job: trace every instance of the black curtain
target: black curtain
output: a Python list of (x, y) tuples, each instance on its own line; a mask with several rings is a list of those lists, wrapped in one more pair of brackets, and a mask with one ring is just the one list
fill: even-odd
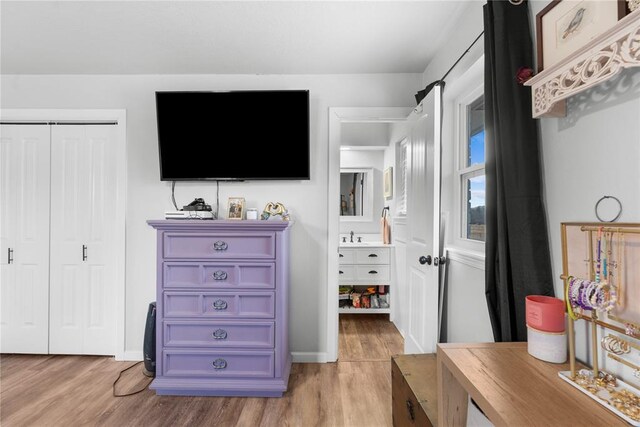
[(545, 209), (541, 194), (542, 187), (537, 125), (531, 115), (531, 89), (518, 83), (515, 77), (520, 67), (534, 67), (527, 1), (517, 6), (505, 1), (489, 0), (484, 7), (485, 76), (486, 178), (486, 295), (495, 341), (526, 341), (525, 300), (526, 295), (554, 295)]

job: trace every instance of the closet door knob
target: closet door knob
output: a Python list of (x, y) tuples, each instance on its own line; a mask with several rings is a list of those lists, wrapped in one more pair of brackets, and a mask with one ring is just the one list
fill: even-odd
[(433, 261), (433, 265), (436, 266), (440, 265), (444, 265), (446, 261), (446, 258), (444, 257), (434, 257)]

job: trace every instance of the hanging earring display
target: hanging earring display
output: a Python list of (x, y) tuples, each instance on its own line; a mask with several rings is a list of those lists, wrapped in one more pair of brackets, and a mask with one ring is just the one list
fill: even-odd
[[(598, 365), (605, 359), (607, 367), (615, 368), (612, 364), (619, 364), (631, 369), (631, 378), (640, 378), (640, 367), (636, 362), (640, 346), (640, 324), (637, 320), (640, 315), (638, 300), (640, 294), (638, 286), (638, 264), (633, 261), (639, 259), (640, 246), (639, 242), (640, 224), (619, 224), (614, 227), (593, 223), (562, 223), (563, 277), (565, 281), (565, 300), (569, 317), (569, 370), (558, 373), (561, 378), (632, 425), (640, 427), (640, 397), (637, 384), (627, 379), (628, 371), (617, 369), (621, 377), (617, 378), (615, 374), (604, 372)], [(574, 320), (591, 323), (591, 357), (592, 367), (588, 369), (577, 369)], [(605, 199), (612, 198), (614, 204), (602, 209), (595, 207), (600, 220), (605, 215), (615, 220), (620, 216), (621, 205), (617, 199), (607, 196), (600, 201), (605, 206)], [(610, 208), (616, 204), (620, 207), (614, 213)], [(599, 327), (605, 328), (598, 338)], [(608, 320), (618, 322), (611, 325)], [(606, 330), (616, 333), (607, 334)]]

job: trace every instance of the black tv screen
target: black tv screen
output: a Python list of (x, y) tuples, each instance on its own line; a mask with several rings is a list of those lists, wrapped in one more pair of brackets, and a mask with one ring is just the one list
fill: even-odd
[(275, 91), (186, 92), (156, 92), (156, 103), (161, 181), (193, 180), (310, 180), (309, 141), (309, 92), (305, 90), (281, 90)]

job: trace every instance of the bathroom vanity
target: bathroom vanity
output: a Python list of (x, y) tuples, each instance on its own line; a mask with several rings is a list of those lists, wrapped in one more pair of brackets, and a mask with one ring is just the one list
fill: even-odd
[[(339, 313), (363, 314), (368, 313), (391, 313), (390, 288), (392, 280), (392, 266), (391, 245), (371, 242), (361, 243), (341, 243), (339, 249), (339, 287), (353, 287), (356, 293), (369, 287), (374, 287), (378, 290), (382, 288), (386, 307), (353, 307), (353, 305), (347, 305), (339, 308)], [(347, 298), (341, 295), (341, 301)]]

